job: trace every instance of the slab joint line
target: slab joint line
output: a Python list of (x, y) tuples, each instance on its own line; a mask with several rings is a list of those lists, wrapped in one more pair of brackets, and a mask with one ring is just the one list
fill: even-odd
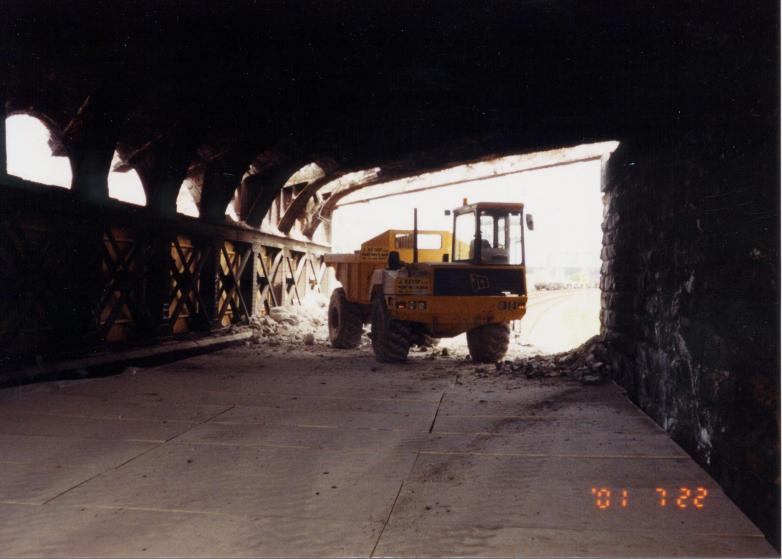
[(195, 428), (206, 424), (212, 421), (218, 417), (234, 409), (236, 406), (235, 404), (231, 404), (230, 406), (197, 423), (193, 424), (188, 428), (174, 435), (165, 441), (163, 444), (174, 442), (179, 438), (191, 431)]
[[(163, 446), (174, 439), (191, 430), (186, 428), (186, 430), (173, 436), (168, 439), (149, 448), (133, 456), (119, 464), (101, 471), (73, 486), (68, 488), (43, 502), (42, 505), (48, 504), (54, 500), (101, 476), (110, 471), (114, 471), (143, 456)], [(197, 427), (232, 409), (236, 406), (232, 405), (228, 408), (223, 410), (196, 424)]]
[(439, 413), (440, 408), (445, 395), (445, 392), (443, 392), (438, 403), (433, 419), (429, 428), (428, 433), (431, 434), (435, 425), (436, 420)]
[(384, 524), (369, 556), (370, 558), (374, 556), (383, 534), (390, 521), (392, 515), (404, 485), (404, 480), (402, 480), (394, 500)]

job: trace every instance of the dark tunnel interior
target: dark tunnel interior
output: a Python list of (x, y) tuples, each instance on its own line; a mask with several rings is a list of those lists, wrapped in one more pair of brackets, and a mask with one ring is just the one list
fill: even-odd
[[(604, 217), (601, 281), (601, 340), (607, 347), (611, 376), (637, 404), (706, 470), (779, 551), (779, 339), (779, 15), (775, 2), (578, 2), (570, 0), (387, 2), (10, 2), (0, 8), (4, 115), (23, 113), (40, 117), (52, 131), (52, 151), (70, 158), (73, 175), (71, 190), (36, 184), (7, 174), (0, 159), (0, 378), (6, 387), (25, 381), (17, 373), (41, 360), (77, 359), (103, 348), (144, 348), (189, 332), (219, 332), (264, 311), (267, 295), (274, 304), (290, 302), (287, 292), (259, 279), (281, 260), (317, 258), (329, 250), (317, 230), (342, 196), (361, 187), (494, 157), (617, 139), (620, 147), (603, 162)], [(131, 207), (108, 198), (107, 178), (115, 149), (123, 167), (138, 172), (146, 193), (147, 207)], [(185, 179), (196, 186), (199, 218), (177, 214), (177, 197)], [(324, 174), (284, 187), (297, 170), (315, 161)], [(224, 210), (233, 199), (242, 226), (228, 223)], [(259, 227), (273, 213), (280, 234), (261, 233)], [(5, 136), (0, 133), (0, 158), (5, 158)]]

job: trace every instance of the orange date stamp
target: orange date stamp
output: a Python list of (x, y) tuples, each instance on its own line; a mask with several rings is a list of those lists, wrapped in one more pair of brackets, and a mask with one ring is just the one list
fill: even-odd
[[(668, 489), (661, 487), (655, 487), (653, 496), (660, 508), (668, 507), (682, 509), (692, 508), (698, 510), (704, 508), (709, 492), (706, 488), (698, 486), (694, 488), (682, 487), (672, 491), (670, 495)], [(615, 490), (607, 487), (592, 487), (591, 491), (596, 508), (603, 510), (611, 508), (628, 508), (631, 501), (629, 490), (624, 488)]]

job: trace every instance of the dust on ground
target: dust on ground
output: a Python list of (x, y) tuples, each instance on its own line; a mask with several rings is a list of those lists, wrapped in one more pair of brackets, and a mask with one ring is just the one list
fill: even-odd
[[(534, 346), (522, 343), (519, 333), (511, 334), (511, 343), (508, 353), (503, 361), (495, 364), (475, 363), (470, 358), (465, 335), (439, 340), (432, 346), (411, 346), (408, 362), (419, 367), (426, 377), (449, 376), (458, 371), (457, 383), (468, 376), (477, 379), (503, 377), (507, 379), (557, 379), (577, 381), (583, 384), (600, 384), (610, 376), (607, 363), (606, 349), (598, 336), (594, 336), (573, 350), (554, 354), (549, 354)], [(314, 352), (327, 360), (332, 352), (338, 352), (344, 356), (346, 352), (356, 352), (357, 356), (372, 356), (370, 329), (366, 324), (359, 348), (348, 350), (332, 348), (329, 342), (327, 318), (328, 298), (319, 294), (312, 294), (299, 305), (271, 308), (268, 314), (253, 319), (250, 324), (253, 335), (245, 346), (276, 353)], [(384, 366), (377, 362), (376, 369)]]

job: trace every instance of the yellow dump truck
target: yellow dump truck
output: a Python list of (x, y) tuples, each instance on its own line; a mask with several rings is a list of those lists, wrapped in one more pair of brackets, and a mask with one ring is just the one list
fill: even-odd
[(528, 214), (525, 221), (523, 204), (499, 203), (478, 203), (465, 205), (453, 211), (453, 232), (417, 230), (417, 219), (413, 230), (389, 230), (363, 243), (355, 254), (327, 254), (324, 261), (335, 269), (337, 279), (343, 285), (332, 292), (328, 313), (330, 342), (336, 348), (354, 348), (359, 344), (364, 324), (370, 322), (372, 343), (376, 358), (382, 362), (404, 362), (412, 345), (428, 338), (453, 337), (466, 331), (470, 355), (476, 362), (497, 362), (505, 356), (509, 343), (509, 321), (521, 319), (525, 313), (527, 298), (525, 270), (524, 223), (532, 230), (532, 218)]

